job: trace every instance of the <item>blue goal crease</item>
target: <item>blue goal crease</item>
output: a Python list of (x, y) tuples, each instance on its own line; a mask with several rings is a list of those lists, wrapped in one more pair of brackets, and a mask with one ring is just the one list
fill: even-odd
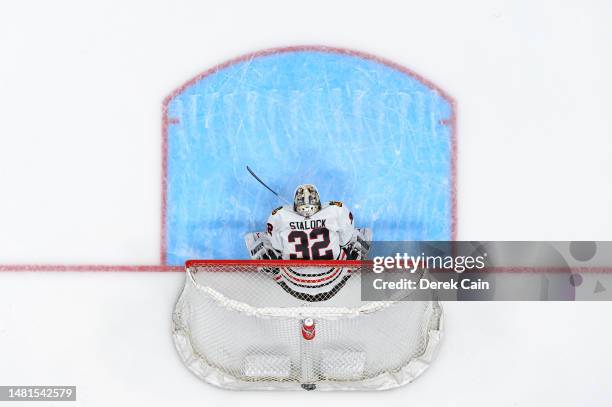
[(202, 78), (175, 96), (168, 104), (168, 117), (178, 120), (168, 125), (166, 241), (168, 264), (178, 265), (190, 258), (248, 258), (243, 236), (250, 231), (263, 230), (268, 215), (281, 201), (252, 179), (244, 167), (250, 165), (267, 184), (290, 199), (297, 184), (313, 183), (319, 188), (322, 200), (340, 200), (351, 208), (357, 226), (372, 228), (375, 240), (450, 240), (452, 233), (452, 161), (451, 128), (444, 124), (452, 115), (452, 105), (437, 92), (415, 78), (379, 62), (352, 55), (318, 51), (296, 51), (263, 56), (236, 63)]

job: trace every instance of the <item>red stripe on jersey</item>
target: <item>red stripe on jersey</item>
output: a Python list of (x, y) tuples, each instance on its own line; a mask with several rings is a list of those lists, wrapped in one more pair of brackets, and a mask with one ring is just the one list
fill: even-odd
[(336, 268), (331, 271), (331, 274), (323, 278), (312, 280), (314, 279), (303, 279), (296, 277), (293, 275), (289, 273), (287, 269), (283, 269), (284, 273), (283, 273), (285, 277), (287, 277), (291, 280), (298, 282), (303, 283), (313, 284), (323, 282), (331, 279), (338, 275), (341, 269), (340, 268)]

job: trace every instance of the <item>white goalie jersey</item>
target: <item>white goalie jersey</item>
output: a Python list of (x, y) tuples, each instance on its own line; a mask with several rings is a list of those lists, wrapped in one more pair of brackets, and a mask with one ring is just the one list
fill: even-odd
[[(304, 217), (295, 212), (291, 206), (282, 206), (274, 210), (268, 219), (266, 232), (249, 233), (245, 238), (252, 258), (259, 259), (281, 258), (287, 260), (335, 260), (360, 259), (365, 257), (372, 232), (368, 229), (358, 229), (354, 227), (352, 213), (342, 202), (332, 201), (327, 204), (322, 205), (320, 210), (310, 217)], [(323, 272), (320, 268), (300, 268), (298, 272), (289, 267), (281, 267), (270, 269), (266, 269), (283, 289), (297, 298), (310, 302), (327, 300), (339, 291), (350, 277), (352, 270), (345, 268), (331, 268)]]
[(282, 206), (274, 210), (267, 221), (267, 230), (272, 247), (285, 259), (316, 260), (342, 260), (347, 257), (342, 249), (356, 238), (357, 232), (354, 226), (352, 213), (340, 202), (333, 201), (322, 206), (321, 210), (310, 217), (306, 218), (294, 212), (291, 206)]

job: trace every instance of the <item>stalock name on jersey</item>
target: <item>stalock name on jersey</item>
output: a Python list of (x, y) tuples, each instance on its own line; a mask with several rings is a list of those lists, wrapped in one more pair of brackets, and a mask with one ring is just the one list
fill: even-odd
[(302, 230), (315, 229), (324, 228), (325, 226), (326, 219), (318, 219), (316, 220), (309, 220), (301, 221), (289, 222), (290, 229), (295, 230)]

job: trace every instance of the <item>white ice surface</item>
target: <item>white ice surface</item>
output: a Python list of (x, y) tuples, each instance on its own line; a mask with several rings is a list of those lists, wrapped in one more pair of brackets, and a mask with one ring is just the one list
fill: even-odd
[[(468, 240), (519, 239), (609, 239), (612, 228), (611, 203), (612, 145), (609, 94), (612, 87), (612, 59), (610, 50), (612, 6), (608, 1), (568, 2), (489, 1), (367, 2), (200, 2), (182, 1), (82, 3), (76, 1), (1, 3), (0, 17), (0, 262), (123, 263), (145, 264), (158, 262), (159, 230), (160, 108), (163, 97), (190, 77), (228, 58), (263, 48), (296, 44), (320, 44), (353, 48), (383, 56), (408, 67), (430, 79), (458, 99), (459, 203), (459, 238)], [(447, 329), (438, 359), (424, 376), (404, 389), (380, 394), (345, 394), (230, 393), (211, 388), (197, 380), (180, 364), (170, 337), (170, 312), (184, 278), (181, 274), (93, 273), (4, 273), (0, 275), (0, 384), (77, 384), (79, 405), (210, 405), (248, 403), (255, 406), (350, 405), (476, 406), (611, 405), (611, 303), (450, 303), (445, 306)]]

